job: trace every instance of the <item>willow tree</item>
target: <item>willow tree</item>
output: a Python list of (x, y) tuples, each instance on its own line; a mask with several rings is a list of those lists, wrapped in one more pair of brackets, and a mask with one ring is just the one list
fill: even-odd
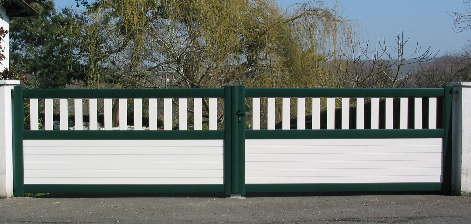
[(147, 87), (164, 87), (197, 88), (218, 87), (228, 84), (243, 84), (256, 87), (310, 87), (315, 86), (338, 87), (342, 85), (342, 78), (324, 68), (325, 63), (337, 63), (337, 50), (345, 38), (351, 38), (351, 25), (332, 10), (314, 2), (298, 5), (292, 10), (284, 12), (272, 0), (235, 0), (229, 1), (211, 0), (99, 0), (89, 6), (87, 16), (88, 20), (84, 29), (89, 34), (85, 46), (84, 51), (90, 67), (88, 80), (94, 85), (111, 80), (117, 85), (124, 88)]

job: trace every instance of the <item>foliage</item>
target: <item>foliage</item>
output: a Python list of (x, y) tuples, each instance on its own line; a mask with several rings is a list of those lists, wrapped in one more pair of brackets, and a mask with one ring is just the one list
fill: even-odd
[(27, 81), (27, 77), (20, 75), (16, 70), (12, 71), (11, 71), (7, 68), (5, 68), (3, 72), (1, 72), (0, 80), (20, 80)]
[(0, 27), (0, 63), (1, 65), (1, 61), (5, 60), (6, 58), (6, 56), (2, 53), (4, 52), (4, 48), (1, 45), (3, 41), (3, 40), (6, 36), (8, 34), (8, 30), (6, 30), (2, 27)]
[(250, 1), (246, 0), (223, 1), (209, 0), (194, 1), (180, 0), (153, 1), (148, 0), (100, 0), (88, 5), (86, 28), (87, 38), (84, 45), (88, 67), (87, 78), (89, 87), (95, 88), (111, 81), (116, 87), (125, 88), (148, 87), (164, 88), (168, 87), (197, 88), (218, 87), (229, 84), (245, 84), (249, 86), (268, 87), (283, 87), (342, 86), (340, 79), (333, 74), (325, 73), (320, 67), (320, 61), (335, 60), (340, 40), (350, 38), (351, 25), (331, 9), (314, 2), (297, 5), (292, 11), (283, 13), (276, 3), (269, 0)]
[(458, 54), (448, 54), (438, 57), (431, 61), (421, 64), (420, 67), (412, 71), (411, 71), (409, 75), (405, 81), (405, 87), (424, 88), (438, 88), (442, 87), (447, 84), (455, 82), (460, 82), (471, 81), (470, 73), (471, 71), (471, 59), (469, 56), (469, 50), (467, 50), (462, 53)]
[(25, 75), (31, 79), (33, 87), (40, 88), (61, 88), (76, 81), (84, 78), (84, 73), (82, 68), (80, 51), (77, 47), (83, 34), (81, 31), (80, 16), (71, 10), (65, 9), (61, 12), (57, 12), (54, 8), (54, 4), (52, 0), (35, 0), (26, 2), (37, 11), (39, 15), (34, 17), (15, 18), (11, 24), (11, 31), (10, 35), (11, 41), (11, 49), (10, 60), (15, 69), (25, 71)]

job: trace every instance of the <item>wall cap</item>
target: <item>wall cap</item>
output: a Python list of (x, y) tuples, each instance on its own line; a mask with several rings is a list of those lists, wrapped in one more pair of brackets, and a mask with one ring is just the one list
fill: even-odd
[(20, 80), (0, 80), (0, 85), (20, 85)]
[(452, 85), (454, 87), (471, 87), (471, 82), (454, 82), (456, 83), (451, 83), (448, 85)]

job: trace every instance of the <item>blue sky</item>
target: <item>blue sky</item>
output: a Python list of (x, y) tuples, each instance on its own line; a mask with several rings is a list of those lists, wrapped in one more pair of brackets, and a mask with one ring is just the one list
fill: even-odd
[[(407, 53), (413, 51), (418, 41), (423, 50), (430, 46), (433, 52), (441, 51), (439, 54), (459, 52), (470, 43), (468, 41), (471, 37), (471, 31), (465, 31), (457, 34), (453, 28), (453, 18), (448, 14), (455, 11), (466, 13), (466, 10), (462, 0), (337, 0), (324, 0), (322, 3), (331, 7), (338, 1), (343, 16), (358, 23), (361, 27), (364, 33), (362, 40), (367, 41), (375, 45), (379, 40), (385, 38), (387, 44), (392, 45), (397, 34), (403, 30), (405, 37), (409, 37), (410, 41), (406, 48)], [(64, 7), (74, 5), (75, 0), (55, 0), (57, 7)], [(282, 7), (301, 2), (306, 2), (306, 0), (277, 0)]]
[[(326, 0), (322, 3), (331, 7), (337, 2), (341, 7), (342, 15), (348, 19), (356, 21), (360, 25), (364, 31), (363, 41), (369, 40), (370, 43), (375, 44), (381, 39), (385, 38), (387, 44), (392, 45), (397, 34), (403, 30), (405, 37), (409, 37), (409, 43), (406, 47), (406, 51), (410, 52), (413, 51), (417, 42), (425, 50), (429, 45), (434, 53), (440, 50), (440, 54), (459, 52), (470, 43), (468, 41), (471, 37), (471, 31), (465, 31), (457, 34), (453, 28), (453, 18), (448, 14), (455, 11), (466, 13), (466, 7), (461, 0), (337, 0)], [(285, 7), (290, 4), (298, 2), (307, 2), (302, 0), (278, 0), (281, 6)]]

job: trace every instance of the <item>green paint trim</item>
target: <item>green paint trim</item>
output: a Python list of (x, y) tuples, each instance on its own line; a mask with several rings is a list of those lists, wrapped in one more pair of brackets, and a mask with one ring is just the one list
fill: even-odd
[(255, 88), (251, 89), (246, 89), (246, 97), (444, 97), (443, 88), (410, 88), (412, 89), (404, 88), (383, 88), (379, 89), (343, 88), (324, 88), (310, 89), (296, 88), (276, 89)]
[(21, 196), (24, 195), (24, 174), (23, 151), (23, 140), (24, 118), (24, 103), (22, 95), (23, 88), (20, 86), (15, 86), (13, 94), (14, 99), (13, 100), (13, 154), (14, 190), (15, 195)]
[(444, 129), (436, 129), (432, 130), (426, 129), (417, 130), (411, 129), (397, 130), (399, 129), (389, 130), (384, 129), (372, 130), (323, 130), (245, 130), (245, 139), (358, 139), (381, 138), (444, 138)]
[(24, 187), (26, 193), (224, 193), (224, 185), (78, 185), (46, 184), (42, 185), (26, 184)]
[(285, 193), (318, 192), (381, 192), (418, 191), (441, 191), (441, 183), (361, 183), (357, 184), (339, 183), (333, 184), (246, 184), (246, 192), (255, 193), (274, 193), (281, 192)]
[(237, 136), (238, 146), (238, 171), (237, 169), (238, 175), (238, 190), (237, 194), (245, 195), (245, 129), (246, 119), (244, 114), (246, 110), (245, 105), (245, 87), (241, 85), (236, 86), (238, 93), (237, 111), (244, 111), (244, 113), (238, 113), (238, 120), (239, 118), (237, 130), (238, 134)]
[(444, 147), (442, 155), (443, 167), (443, 172), (442, 193), (447, 194), (452, 193), (452, 168), (453, 164), (452, 153), (452, 113), (453, 91), (453, 86), (447, 85), (444, 89), (445, 96), (444, 103), (444, 134), (443, 147)]
[(239, 143), (238, 139), (239, 131), (238, 131), (240, 120), (238, 114), (237, 116), (239, 95), (237, 86), (232, 86), (231, 89), (231, 146), (231, 194), (239, 194), (239, 182), (238, 184), (239, 178), (239, 152), (238, 154), (239, 147)]
[(231, 153), (232, 139), (232, 115), (231, 113), (232, 109), (231, 90), (232, 86), (225, 86), (224, 91), (225, 92), (224, 103), (225, 117), (224, 124), (225, 125), (224, 132), (224, 185), (225, 189), (224, 190), (226, 196), (230, 196), (232, 192), (231, 193), (232, 183), (231, 165), (232, 157)]
[(203, 98), (208, 97), (224, 97), (224, 89), (25, 89), (23, 92), (23, 98), (182, 98), (186, 97), (191, 98), (199, 97)]
[(24, 135), (23, 139), (28, 140), (68, 140), (121, 140), (125, 139), (130, 140), (166, 140), (189, 139), (224, 139), (224, 130), (205, 130), (199, 131), (192, 130), (184, 131), (176, 130), (168, 131), (162, 130), (150, 131), (146, 130), (138, 131), (121, 131), (117, 130), (109, 131), (92, 131), (88, 130), (78, 131), (74, 130), (66, 131), (53, 130), (49, 131), (40, 130), (42, 131), (24, 131)]

